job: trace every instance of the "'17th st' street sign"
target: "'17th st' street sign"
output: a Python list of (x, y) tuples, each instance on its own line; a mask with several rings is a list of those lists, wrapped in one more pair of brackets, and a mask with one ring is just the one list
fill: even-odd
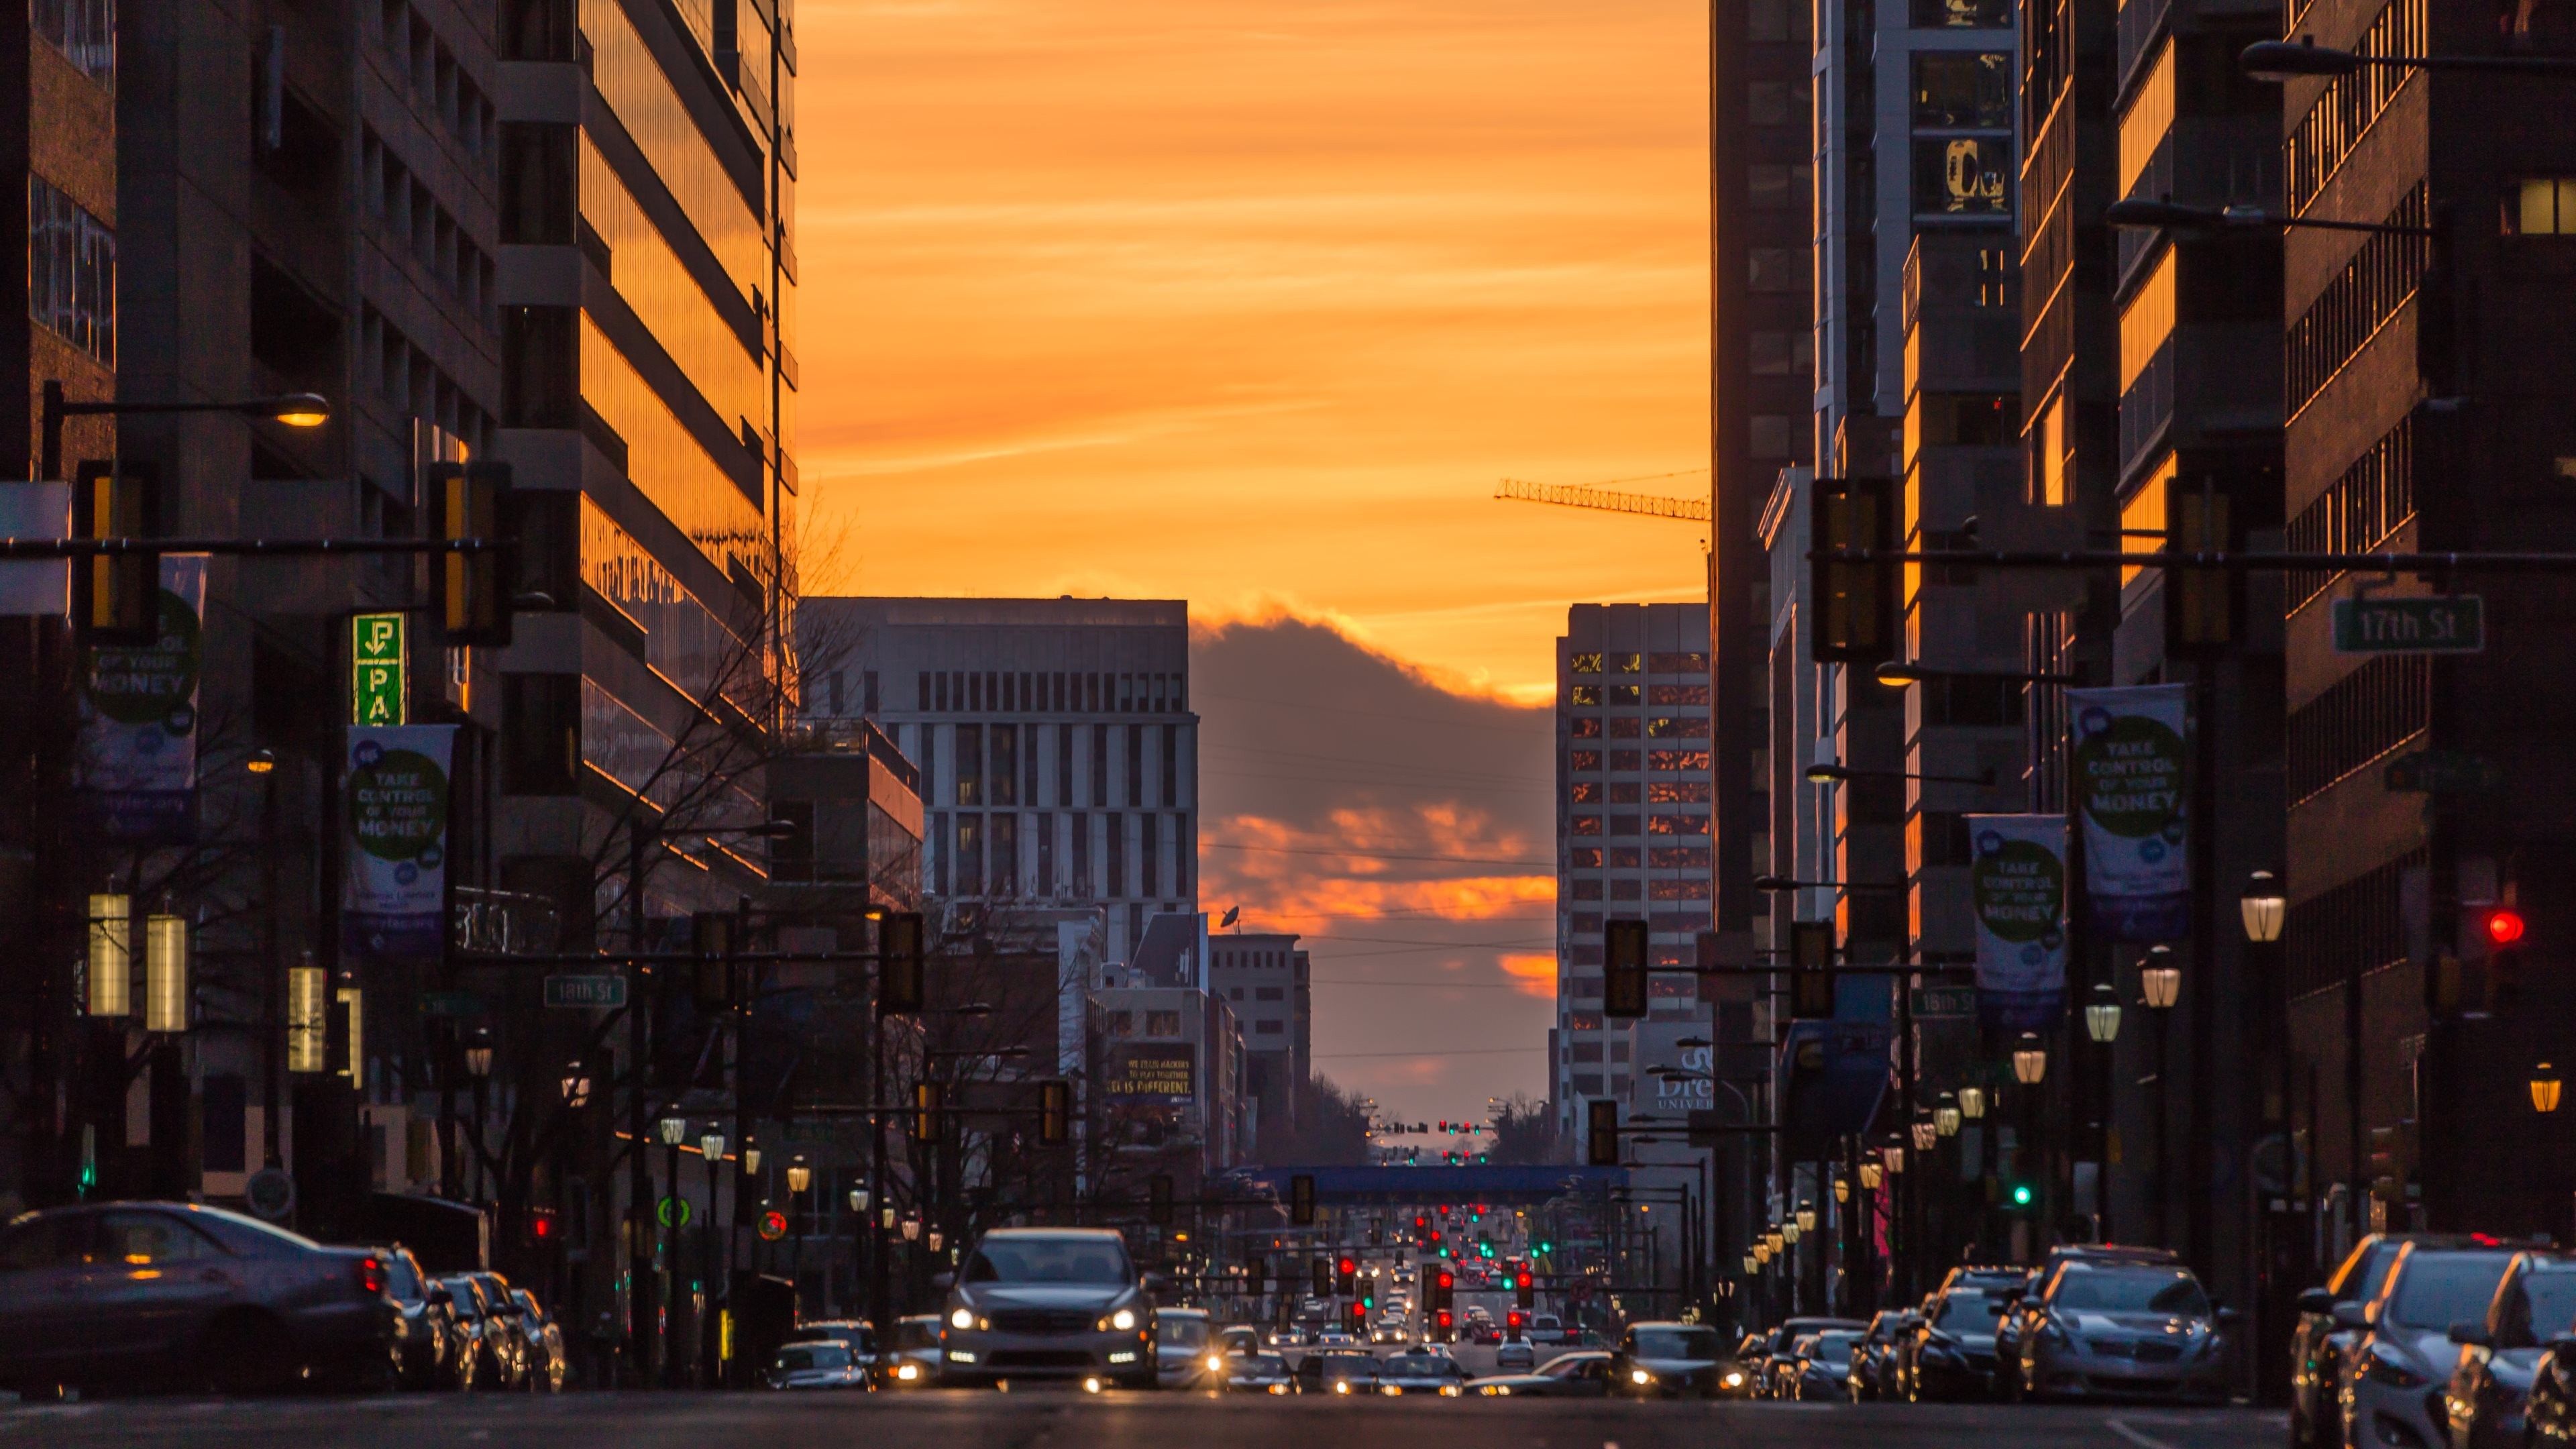
[(627, 998), (626, 982), (622, 976), (613, 974), (555, 974), (544, 979), (544, 1002), (548, 1008), (615, 1008), (625, 1006)]
[(2426, 654), (2457, 654), (2482, 652), (2484, 645), (2482, 596), (2453, 595), (2432, 597), (2346, 598), (2332, 602), (2332, 636), (2335, 652), (2349, 654), (2421, 653)]

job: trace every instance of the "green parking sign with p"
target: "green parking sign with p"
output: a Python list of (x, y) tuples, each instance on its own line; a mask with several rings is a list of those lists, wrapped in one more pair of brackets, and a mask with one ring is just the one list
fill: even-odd
[(351, 618), (350, 650), (351, 672), (351, 723), (359, 725), (408, 725), (407, 666), (408, 615), (398, 612), (353, 614)]

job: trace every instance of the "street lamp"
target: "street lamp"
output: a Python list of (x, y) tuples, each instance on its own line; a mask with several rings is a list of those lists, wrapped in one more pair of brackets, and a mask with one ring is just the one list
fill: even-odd
[(1802, 1233), (1811, 1232), (1815, 1229), (1818, 1219), (1817, 1209), (1811, 1200), (1801, 1200), (1796, 1211), (1796, 1221)]
[(2298, 42), (2268, 41), (2251, 44), (2240, 55), (2240, 68), (2251, 79), (2278, 83), (2311, 76), (2333, 77), (2353, 74), (2366, 66), (2400, 69), (2441, 70), (2576, 78), (2576, 58), (2532, 55), (2486, 56), (2380, 56), (2315, 45), (2312, 37), (2302, 37)]
[(1892, 1142), (1882, 1146), (1881, 1153), (1887, 1173), (1892, 1176), (1902, 1174), (1906, 1166), (1906, 1148), (1902, 1143)]
[(1937, 1124), (1929, 1112), (1918, 1109), (1917, 1118), (1909, 1125), (1914, 1149), (1918, 1152), (1929, 1153), (1936, 1147), (1939, 1137)]
[(854, 1187), (848, 1190), (847, 1198), (851, 1212), (855, 1215), (865, 1216), (870, 1203), (870, 1193), (866, 1187)]
[(469, 1074), (478, 1080), (488, 1078), (492, 1067), (494, 1050), (487, 1030), (479, 1031), (464, 1053), (466, 1067)]
[(2012, 1056), (2012, 1066), (2017, 1081), (2026, 1086), (2035, 1086), (2043, 1080), (2047, 1065), (2047, 1055), (2044, 1045), (2035, 1033), (2023, 1032)]
[(2178, 1000), (2181, 972), (2169, 947), (2159, 944), (2150, 949), (2139, 971), (2143, 1004), (2149, 1008), (2161, 1012), (2172, 1008)]
[(130, 920), (130, 897), (120, 893), (101, 893), (88, 896), (87, 1014), (94, 1017), (124, 1017), (131, 1011)]
[(1876, 1156), (1865, 1156), (1858, 1167), (1860, 1187), (1865, 1191), (1874, 1192), (1880, 1188), (1883, 1180), (1883, 1168)]
[(677, 1117), (665, 1117), (659, 1121), (658, 1126), (661, 1141), (666, 1147), (676, 1149), (685, 1139), (688, 1124), (685, 1118)]
[(1758, 1252), (1746, 1253), (1743, 1258), (1743, 1264), (1744, 1272), (1748, 1275), (1758, 1272), (1764, 1261), (1764, 1255)]
[(1934, 1123), (1938, 1136), (1943, 1138), (1954, 1137), (1961, 1129), (1962, 1113), (1956, 1094), (1946, 1091), (1941, 1094), (1933, 1114)]
[(1959, 1113), (1966, 1121), (1979, 1121), (1985, 1116), (1988, 1104), (1987, 1094), (1983, 1088), (1972, 1084), (1958, 1089), (1956, 1096)]
[(811, 1186), (812, 1170), (801, 1154), (790, 1165), (787, 1172), (787, 1180), (791, 1194), (802, 1196)]
[(1955, 776), (1913, 772), (1904, 770), (1854, 769), (1831, 763), (1817, 763), (1806, 768), (1804, 775), (1808, 782), (1818, 784), (1844, 782), (1859, 779), (1894, 779), (1933, 783), (1953, 783), (1991, 787), (1995, 782), (1995, 772), (1988, 768), (1976, 776)]
[(2564, 1086), (2559, 1073), (2549, 1062), (2543, 1061), (2534, 1066), (2528, 1085), (2529, 1095), (2535, 1111), (2542, 1114), (2552, 1114), (2558, 1110)]
[(1833, 1178), (1832, 1187), (1833, 1195), (1837, 1204), (1847, 1204), (1850, 1198), (1851, 1184), (1847, 1176), (1838, 1174)]
[(2285, 922), (2287, 904), (2285, 894), (2273, 873), (2267, 870), (2252, 871), (2240, 897), (2240, 911), (2247, 939), (2255, 944), (2269, 944), (2279, 941)]
[(918, 1215), (904, 1218), (902, 1225), (902, 1234), (906, 1242), (918, 1241), (922, 1231), (922, 1222)]
[(2436, 233), (2429, 227), (2339, 220), (2331, 218), (2281, 215), (2250, 204), (2236, 203), (2215, 207), (2183, 205), (2171, 201), (2134, 198), (2113, 203), (2105, 209), (2105, 220), (2115, 227), (2149, 230), (2223, 232), (2289, 228), (2429, 237)]
[(1893, 661), (1879, 664), (1872, 673), (1880, 685), (1899, 688), (1930, 680), (1979, 680), (2015, 683), (2073, 685), (2084, 682), (2077, 675), (2040, 671), (1940, 668)]
[(259, 420), (274, 420), (292, 428), (318, 428), (331, 417), (331, 404), (318, 394), (304, 393), (218, 402), (151, 402), (116, 400), (69, 402), (61, 381), (48, 379), (43, 385), (40, 409), (40, 479), (57, 480), (61, 470), (61, 441), (64, 421), (69, 417), (114, 415), (224, 413)]
[(1756, 877), (1752, 883), (1755, 890), (1768, 893), (1785, 892), (1803, 889), (1821, 889), (1851, 891), (1907, 891), (1912, 888), (1910, 883), (1901, 881), (1871, 882), (1806, 880), (1777, 875), (1767, 874)]
[(2085, 1009), (2085, 1022), (2088, 1035), (2097, 1044), (2108, 1045), (2116, 1040), (2120, 1028), (2122, 1009), (2113, 988), (2107, 984), (2097, 984), (2093, 989), (2092, 997)]
[(588, 1104), (592, 1088), (592, 1080), (584, 1063), (576, 1061), (566, 1064), (560, 1083), (561, 1098), (566, 1108), (575, 1111), (583, 1110)]

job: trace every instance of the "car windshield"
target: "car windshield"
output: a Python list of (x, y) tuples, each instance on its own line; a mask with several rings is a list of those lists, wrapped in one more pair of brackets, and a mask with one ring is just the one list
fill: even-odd
[(484, 1310), (484, 1302), (478, 1286), (470, 1278), (458, 1277), (442, 1280), (449, 1289), (455, 1307), (460, 1313), (479, 1314)]
[(1847, 1332), (1828, 1332), (1818, 1336), (1810, 1353), (1814, 1358), (1829, 1360), (1847, 1360), (1851, 1355), (1853, 1345), (1859, 1335)]
[(1246, 1354), (1238, 1356), (1238, 1360), (1232, 1367), (1232, 1372), (1238, 1375), (1255, 1376), (1277, 1376), (1286, 1374), (1288, 1370), (1285, 1358), (1274, 1354)]
[(408, 1254), (397, 1252), (384, 1257), (388, 1275), (387, 1292), (396, 1298), (414, 1300), (422, 1298), (425, 1291)]
[(2155, 1313), (2206, 1317), (2210, 1310), (2205, 1293), (2188, 1271), (2167, 1269), (2068, 1270), (2061, 1274), (2049, 1304), (2054, 1308), (2106, 1312)]
[(1982, 1293), (1954, 1293), (1944, 1299), (1936, 1323), (1941, 1330), (1954, 1333), (1972, 1333), (1991, 1330), (2001, 1317), (2003, 1306), (2001, 1300)]
[(1113, 1239), (1086, 1237), (1019, 1237), (987, 1239), (980, 1245), (965, 1274), (966, 1283), (1009, 1282), (1117, 1285), (1135, 1281), (1123, 1247)]
[(1588, 1356), (1568, 1354), (1558, 1357), (1537, 1371), (1542, 1375), (1561, 1378), (1573, 1375), (1581, 1368)]
[(1211, 1337), (1208, 1323), (1202, 1319), (1166, 1316), (1160, 1319), (1158, 1326), (1159, 1340), (1162, 1346), (1195, 1350), (1206, 1345)]
[(1719, 1340), (1712, 1330), (1697, 1328), (1639, 1328), (1634, 1333), (1635, 1354), (1640, 1357), (1658, 1359), (1715, 1360), (1720, 1354)]
[(776, 1368), (785, 1372), (809, 1370), (845, 1370), (853, 1367), (853, 1360), (848, 1347), (836, 1342), (820, 1342), (811, 1344), (791, 1346), (780, 1350)]
[(1331, 1354), (1321, 1358), (1322, 1374), (1326, 1377), (1353, 1377), (1373, 1375), (1377, 1369), (1377, 1362), (1373, 1357), (1361, 1354)]
[(1444, 1356), (1425, 1353), (1400, 1353), (1389, 1357), (1385, 1362), (1385, 1369), (1390, 1375), (1407, 1376), (1463, 1377), (1463, 1371), (1455, 1361)]
[(2572, 1324), (2576, 1324), (2576, 1272), (2528, 1273), (2522, 1281), (2529, 1307), (2529, 1327), (2536, 1336), (2542, 1339), (2567, 1332)]
[(916, 1318), (898, 1321), (894, 1340), (897, 1350), (916, 1350), (934, 1346), (938, 1332), (936, 1320)]
[(2384, 1316), (2391, 1322), (2413, 1328), (2442, 1330), (2454, 1322), (2482, 1319), (2510, 1260), (2509, 1254), (2474, 1252), (2417, 1253), (2409, 1253), (2398, 1275), (2392, 1297)]

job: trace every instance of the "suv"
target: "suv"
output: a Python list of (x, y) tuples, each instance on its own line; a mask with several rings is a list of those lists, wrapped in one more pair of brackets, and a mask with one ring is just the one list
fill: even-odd
[(1996, 1391), (1996, 1331), (2006, 1310), (2009, 1285), (1985, 1286), (1973, 1279), (1954, 1282), (1935, 1294), (1896, 1344), (1892, 1396), (1911, 1402), (1964, 1398), (1984, 1399)]
[(1998, 1394), (2007, 1401), (2019, 1401), (2023, 1382), (2018, 1369), (2024, 1358), (2023, 1342), (2044, 1312), (2031, 1301), (2044, 1291), (2065, 1263), (2081, 1260), (2102, 1263), (2124, 1263), (2180, 1266), (2180, 1258), (2168, 1249), (2101, 1245), (2069, 1245), (2052, 1249), (2039, 1265), (2030, 1270), (2021, 1285), (2005, 1287), (2003, 1294), (2005, 1308), (1993, 1332)]
[(2411, 1241), (2402, 1247), (2379, 1294), (2370, 1301), (2336, 1304), (2335, 1321), (2358, 1331), (2339, 1363), (2342, 1442), (2353, 1445), (2436, 1445), (2449, 1441), (2448, 1424), (2435, 1422), (2442, 1411), (2442, 1386), (2462, 1352), (2449, 1336), (2452, 1325), (2482, 1320), (2516, 1251), (2504, 1245), (2452, 1248)]

